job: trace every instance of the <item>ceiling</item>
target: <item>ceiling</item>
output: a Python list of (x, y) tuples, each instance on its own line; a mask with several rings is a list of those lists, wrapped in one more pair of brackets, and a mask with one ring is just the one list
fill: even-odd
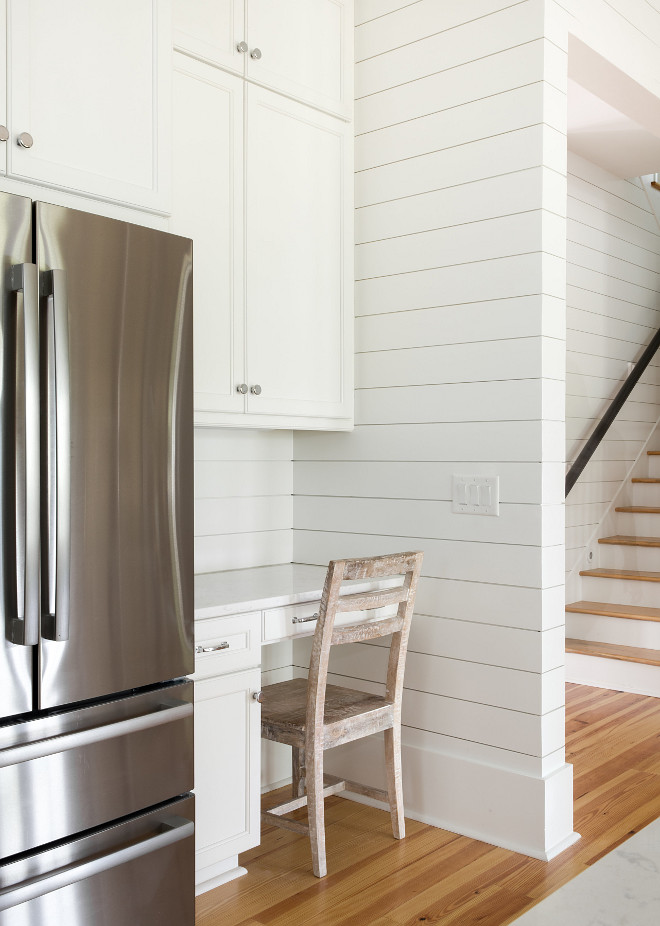
[(596, 164), (620, 178), (636, 177), (660, 171), (660, 99), (578, 40), (571, 37), (569, 48), (568, 111), (568, 149)]

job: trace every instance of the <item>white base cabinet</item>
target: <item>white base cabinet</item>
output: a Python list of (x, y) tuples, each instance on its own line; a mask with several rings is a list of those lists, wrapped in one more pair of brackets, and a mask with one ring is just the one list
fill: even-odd
[(195, 683), (195, 783), (196, 805), (196, 882), (198, 894), (208, 889), (208, 884), (225, 872), (227, 859), (258, 844), (260, 821), (260, 786), (258, 778), (260, 767), (260, 706), (252, 695), (260, 689), (260, 668), (204, 679)]
[(260, 613), (248, 614), (198, 621), (195, 626), (196, 653), (195, 672), (195, 757), (196, 835), (196, 892), (202, 893), (243, 872), (237, 868), (236, 855), (260, 843), (260, 758), (261, 752), (260, 705), (253, 696), (261, 687), (260, 653), (261, 635)]

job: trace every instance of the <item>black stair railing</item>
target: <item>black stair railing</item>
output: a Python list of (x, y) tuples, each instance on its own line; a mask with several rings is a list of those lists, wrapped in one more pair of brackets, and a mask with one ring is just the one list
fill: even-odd
[(660, 346), (660, 330), (658, 330), (651, 341), (637, 361), (633, 369), (619, 390), (606, 412), (596, 426), (585, 445), (566, 475), (565, 490), (565, 497), (569, 494), (578, 479), (632, 391), (639, 381)]

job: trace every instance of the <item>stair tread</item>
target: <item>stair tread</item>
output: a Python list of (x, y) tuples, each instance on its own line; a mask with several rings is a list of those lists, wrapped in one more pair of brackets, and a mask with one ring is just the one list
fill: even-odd
[(566, 652), (593, 656), (598, 656), (632, 662), (660, 666), (660, 650), (648, 649), (621, 645), (566, 638)]
[(636, 477), (631, 479), (632, 483), (637, 483), (660, 484), (660, 478)]
[(623, 506), (614, 508), (616, 512), (641, 513), (660, 514), (660, 507), (636, 506)]
[(581, 600), (566, 605), (566, 611), (572, 613), (584, 613), (628, 619), (655, 621), (660, 622), (660, 608), (654, 608), (623, 604), (615, 604), (604, 602)]
[(632, 535), (613, 535), (608, 537), (600, 538), (598, 542), (604, 544), (610, 544), (634, 546), (656, 547), (660, 547), (660, 537), (652, 537)]
[(625, 579), (629, 579), (645, 581), (660, 582), (660, 572), (644, 570), (631, 570), (619, 569), (597, 568), (598, 569), (584, 570), (580, 571), (580, 576)]
[(660, 451), (656, 450), (649, 450), (651, 451), (647, 451), (647, 455), (660, 455)]

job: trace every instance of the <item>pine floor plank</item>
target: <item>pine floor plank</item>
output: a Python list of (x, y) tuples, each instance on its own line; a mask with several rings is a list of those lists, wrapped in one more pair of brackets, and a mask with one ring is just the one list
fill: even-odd
[[(583, 838), (548, 864), (413, 821), (407, 821), (408, 837), (402, 841), (392, 840), (389, 814), (335, 796), (327, 801), (328, 878), (318, 880), (311, 873), (310, 851), (306, 838), (271, 826), (264, 829), (261, 845), (240, 857), (249, 874), (198, 897), (196, 926), (416, 926), (420, 923), (442, 926), (505, 926), (540, 900), (581, 872), (660, 815), (660, 699), (571, 684), (566, 686), (567, 761), (574, 764), (575, 828)], [(282, 792), (268, 796), (275, 803)]]

